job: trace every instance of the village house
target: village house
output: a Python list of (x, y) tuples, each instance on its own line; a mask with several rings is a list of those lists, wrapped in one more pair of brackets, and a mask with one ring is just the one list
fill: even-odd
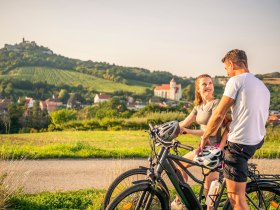
[(48, 99), (44, 101), (42, 99), (40, 102), (40, 106), (41, 110), (47, 110), (48, 112), (49, 113), (50, 113), (57, 110), (57, 109), (63, 105), (62, 102), (57, 99), (55, 99), (51, 98), (53, 99)]
[(155, 98), (150, 98), (148, 102), (149, 102), (149, 104), (153, 103), (159, 105), (161, 104), (161, 100), (159, 98), (153, 97)]
[(136, 102), (127, 102), (127, 109), (132, 110), (138, 110), (143, 108), (147, 105), (145, 103), (138, 101), (134, 101)]
[(154, 90), (154, 96), (155, 96), (172, 100), (179, 101), (182, 97), (182, 93), (181, 84), (176, 84), (175, 79), (174, 81), (174, 77), (170, 82), (170, 84), (163, 84), (160, 86), (156, 86)]
[(274, 126), (280, 125), (280, 114), (278, 114), (280, 112), (278, 112), (275, 114), (271, 114), (268, 119), (268, 123)]
[(94, 104), (102, 103), (103, 102), (108, 100), (112, 98), (112, 96), (108, 94), (104, 94), (100, 93), (101, 94), (96, 94), (94, 98)]
[(33, 98), (29, 97), (22, 98), (20, 96), (17, 101), (19, 103), (24, 102), (26, 108), (27, 106), (28, 109), (33, 107), (34, 105), (35, 100)]

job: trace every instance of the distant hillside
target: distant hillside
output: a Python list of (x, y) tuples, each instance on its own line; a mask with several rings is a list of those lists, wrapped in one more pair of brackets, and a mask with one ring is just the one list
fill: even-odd
[(168, 72), (160, 71), (154, 71), (152, 72), (146, 69), (134, 67), (128, 67), (118, 66), (104, 62), (84, 61), (68, 58), (54, 53), (49, 48), (37, 45), (34, 41), (30, 42), (23, 40), (21, 43), (13, 45), (6, 44), (0, 51), (0, 74), (8, 76), (9, 72), (19, 67), (43, 67), (79, 72), (114, 82), (126, 84), (131, 84), (130, 80), (148, 83), (152, 86), (152, 84), (159, 84), (168, 82), (173, 78), (184, 87), (191, 82), (187, 79), (184, 79)]
[(256, 76), (260, 78), (280, 78), (280, 72), (271, 72), (273, 73), (261, 74), (257, 74)]

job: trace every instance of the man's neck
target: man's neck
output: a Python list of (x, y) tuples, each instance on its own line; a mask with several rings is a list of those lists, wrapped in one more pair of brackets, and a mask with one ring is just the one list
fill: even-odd
[(240, 69), (235, 69), (234, 72), (234, 76), (241, 75), (239, 74), (249, 73), (249, 70), (246, 68), (242, 68)]

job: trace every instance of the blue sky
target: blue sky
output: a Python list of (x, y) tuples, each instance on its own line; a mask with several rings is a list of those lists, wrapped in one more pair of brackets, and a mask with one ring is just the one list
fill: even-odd
[(256, 74), (280, 71), (280, 0), (192, 0), (143, 0), (139, 1), (129, 0), (44, 0), (8, 0), (0, 0), (0, 48), (6, 43), (11, 44), (20, 43), (23, 37), (27, 40), (36, 42), (40, 45), (47, 46), (56, 53), (69, 57), (84, 60), (102, 61), (118, 65), (140, 67), (155, 70), (168, 71), (178, 76), (195, 77), (203, 72), (212, 75), (226, 75), (223, 66), (220, 61), (226, 52), (234, 48), (246, 50), (249, 61), (249, 68), (251, 72)]

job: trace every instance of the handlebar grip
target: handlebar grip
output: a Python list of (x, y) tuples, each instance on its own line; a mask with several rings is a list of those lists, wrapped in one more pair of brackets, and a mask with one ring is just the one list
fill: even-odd
[(191, 146), (180, 144), (179, 143), (178, 147), (192, 151), (195, 149)]
[(153, 128), (152, 124), (149, 123), (148, 125), (149, 125), (150, 130), (153, 130), (154, 126)]

